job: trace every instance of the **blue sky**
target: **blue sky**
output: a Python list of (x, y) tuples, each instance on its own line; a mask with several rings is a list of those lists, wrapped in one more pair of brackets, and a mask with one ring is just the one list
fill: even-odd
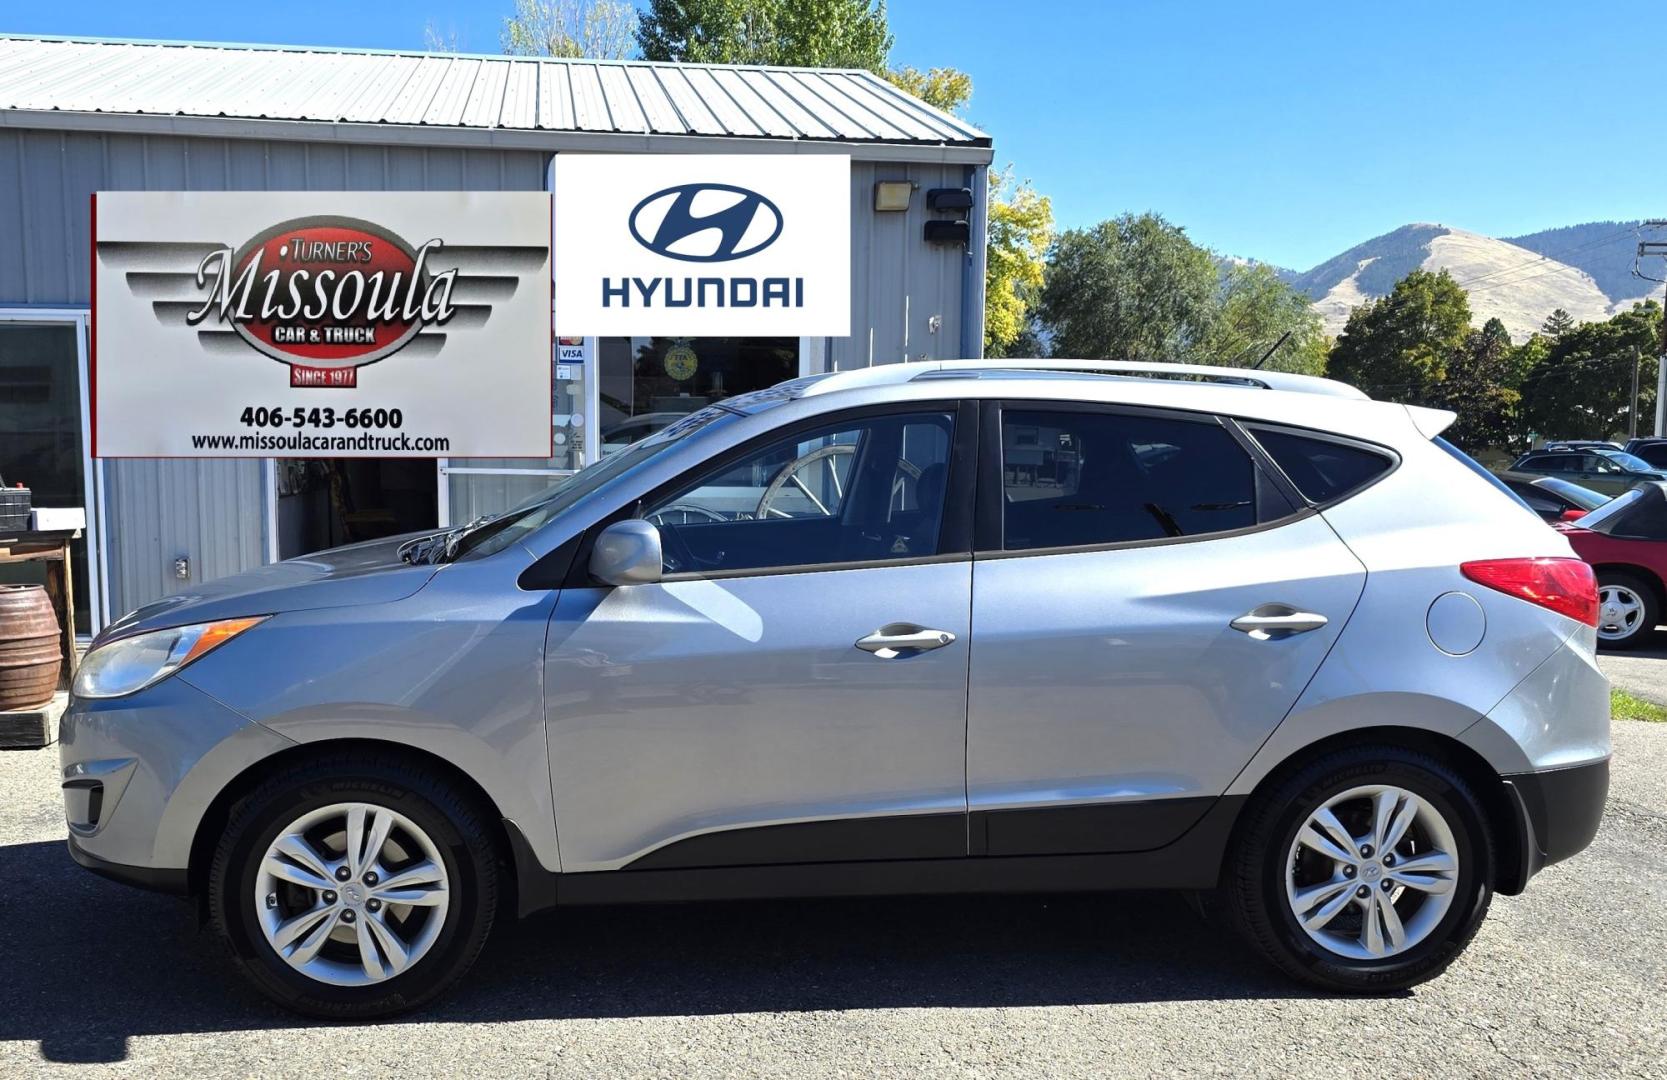
[[(1153, 2), (891, 0), (895, 63), (963, 67), (976, 81), (969, 117), (994, 135), (999, 164), (1009, 162), (1052, 198), (1061, 225), (1085, 225), (1126, 210), (1160, 211), (1213, 249), (1304, 269), (1362, 240), (1411, 221), (1433, 221), (1499, 236), (1597, 219), (1667, 216), (1667, 141), (1659, 133), (1667, 102), (1648, 70), (1663, 24), (1660, 2), (1543, 0), (1379, 3)], [(456, 34), (465, 50), (497, 51), (499, 26), (514, 0), (290, 0), (268, 5), (227, 4), (224, 0), (83, 0), (66, 8), (33, 0), (0, 0), (0, 31), (398, 48), (420, 47), (427, 22)]]

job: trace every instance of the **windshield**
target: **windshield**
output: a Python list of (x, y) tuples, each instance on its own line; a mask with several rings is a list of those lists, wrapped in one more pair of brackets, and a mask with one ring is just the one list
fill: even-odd
[(501, 514), (466, 526), (451, 541), (444, 558), (450, 560), (490, 556), (538, 529), (602, 486), (637, 467), (683, 439), (716, 423), (735, 419), (738, 413), (721, 405), (713, 405), (690, 414), (655, 433), (566, 478)]
[(1642, 488), (1633, 488), (1583, 516), (1577, 522), (1581, 528), (1597, 531), (1607, 531), (1601, 527), (1613, 519), (1618, 514), (1630, 507), (1644, 497)]
[(1654, 472), (1655, 468), (1636, 456), (1620, 451), (1598, 451), (1600, 456), (1617, 463), (1630, 472)]
[(1609, 501), (1609, 496), (1566, 480), (1554, 477), (1541, 477), (1534, 481), (1533, 486), (1547, 490), (1561, 496), (1576, 506), (1586, 510), (1591, 510)]

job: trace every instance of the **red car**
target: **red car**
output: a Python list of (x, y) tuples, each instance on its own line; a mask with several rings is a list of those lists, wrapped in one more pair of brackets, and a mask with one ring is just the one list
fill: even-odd
[(1649, 640), (1667, 605), (1667, 483), (1648, 481), (1580, 517), (1554, 526), (1566, 535), (1577, 554), (1595, 569), (1599, 587), (1600, 609), (1598, 635), (1600, 643), (1616, 649), (1637, 647)]

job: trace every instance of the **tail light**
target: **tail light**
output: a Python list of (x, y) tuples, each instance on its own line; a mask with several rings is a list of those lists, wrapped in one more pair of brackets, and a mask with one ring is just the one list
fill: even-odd
[(1595, 575), (1588, 564), (1579, 559), (1543, 557), (1474, 561), (1461, 564), (1460, 570), (1465, 577), (1480, 584), (1545, 608), (1594, 627), (1598, 624), (1599, 604)]

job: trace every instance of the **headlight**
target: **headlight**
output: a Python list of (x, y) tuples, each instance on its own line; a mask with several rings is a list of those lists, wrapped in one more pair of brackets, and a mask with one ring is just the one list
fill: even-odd
[(148, 632), (110, 641), (89, 652), (77, 670), (73, 683), (73, 693), (80, 698), (113, 698), (133, 693), (160, 680), (262, 621), (266, 616), (225, 620)]

